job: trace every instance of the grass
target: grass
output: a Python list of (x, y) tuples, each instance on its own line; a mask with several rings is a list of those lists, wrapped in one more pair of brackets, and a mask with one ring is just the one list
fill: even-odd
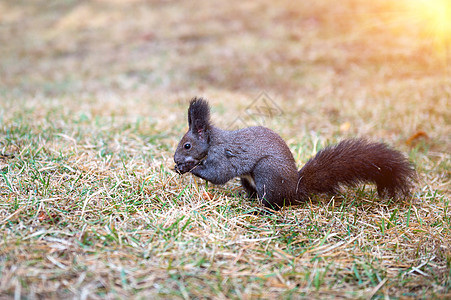
[[(339, 6), (325, 0), (308, 3), (259, 1), (235, 1), (223, 9), (210, 2), (186, 1), (182, 3), (127, 1), (2, 1), (0, 8), (5, 13), (0, 20), (0, 205), (0, 296), (6, 298), (244, 298), (354, 298), (374, 299), (449, 298), (451, 293), (450, 128), (450, 86), (448, 58), (437, 50), (437, 41), (417, 14), (412, 18), (401, 2), (345, 0)], [(194, 94), (209, 97), (217, 126), (264, 124), (279, 133), (287, 142), (300, 166), (322, 147), (347, 137), (362, 136), (382, 140), (408, 154), (420, 175), (412, 197), (402, 200), (378, 199), (373, 186), (361, 186), (332, 197), (320, 195), (305, 203), (266, 217), (250, 215), (260, 204), (245, 198), (237, 180), (222, 186), (210, 185), (189, 175), (182, 177), (171, 172), (173, 151), (186, 128), (187, 102)], [(281, 109), (280, 115), (257, 117), (251, 103), (261, 103), (261, 93)]]

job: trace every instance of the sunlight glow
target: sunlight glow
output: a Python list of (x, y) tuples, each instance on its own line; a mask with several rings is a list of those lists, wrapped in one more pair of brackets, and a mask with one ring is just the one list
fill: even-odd
[(436, 47), (442, 48), (438, 50), (447, 51), (451, 46), (451, 0), (407, 0), (406, 2), (412, 12), (412, 16), (420, 22), (420, 26), (422, 26), (422, 32), (428, 37), (432, 38)]

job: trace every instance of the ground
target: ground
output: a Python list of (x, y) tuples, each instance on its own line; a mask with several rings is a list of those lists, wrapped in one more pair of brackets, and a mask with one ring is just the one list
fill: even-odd
[[(213, 1), (5, 1), (0, 2), (0, 130), (0, 297), (5, 298), (228, 298), (252, 299), (257, 298), (451, 298), (450, 127), (451, 70), (449, 42), (428, 23), (428, 18), (405, 1), (368, 1), (360, 0), (299, 2), (284, 1), (228, 1), (224, 7)], [(350, 137), (361, 137), (384, 142), (407, 154), (419, 174), (410, 199), (378, 199), (373, 186), (361, 186), (344, 190), (340, 195), (318, 195), (305, 204), (284, 209), (273, 215), (252, 215), (260, 203), (246, 199), (237, 180), (220, 187), (208, 184), (190, 175), (179, 176), (172, 171), (175, 147), (187, 128), (186, 112), (189, 99), (198, 95), (210, 99), (214, 124), (227, 128), (264, 124), (284, 137), (300, 167), (322, 147)]]

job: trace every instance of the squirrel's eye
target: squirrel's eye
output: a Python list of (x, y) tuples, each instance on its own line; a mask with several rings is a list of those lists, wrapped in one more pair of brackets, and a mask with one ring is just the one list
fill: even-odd
[(191, 144), (189, 143), (185, 143), (184, 146), (184, 148), (188, 150), (189, 149), (191, 148)]

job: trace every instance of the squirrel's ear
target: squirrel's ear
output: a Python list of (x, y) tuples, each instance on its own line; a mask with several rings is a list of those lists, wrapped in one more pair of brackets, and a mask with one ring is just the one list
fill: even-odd
[(195, 97), (190, 101), (190, 105), (188, 111), (188, 116), (189, 130), (196, 136), (203, 140), (207, 140), (208, 138), (209, 131), (211, 127), (210, 120), (210, 111), (209, 106), (207, 101), (202, 98)]

